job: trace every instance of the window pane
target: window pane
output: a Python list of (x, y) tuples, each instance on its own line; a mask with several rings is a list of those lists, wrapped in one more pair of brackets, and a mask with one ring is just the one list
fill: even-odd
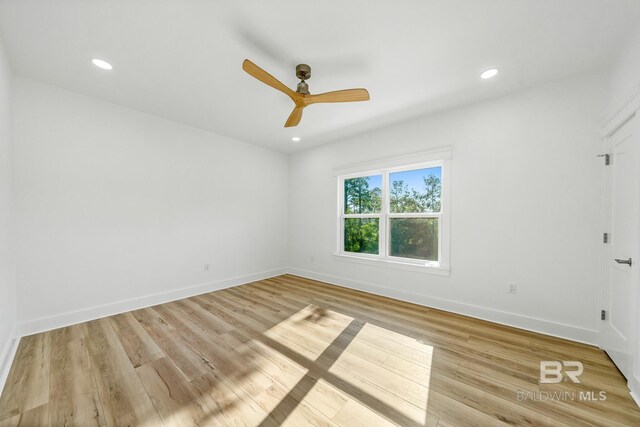
[(398, 257), (418, 259), (432, 261), (438, 261), (438, 218), (393, 218), (389, 220), (391, 224), (390, 234), (391, 238), (390, 247), (390, 255)]
[(347, 252), (353, 252), (375, 254), (379, 253), (379, 218), (346, 218), (344, 224), (344, 250)]
[(411, 213), (440, 212), (441, 206), (441, 167), (435, 167), (431, 168), (390, 173), (390, 212), (395, 213)]
[(345, 214), (354, 214), (377, 213), (381, 213), (382, 175), (353, 178), (344, 180), (344, 198)]

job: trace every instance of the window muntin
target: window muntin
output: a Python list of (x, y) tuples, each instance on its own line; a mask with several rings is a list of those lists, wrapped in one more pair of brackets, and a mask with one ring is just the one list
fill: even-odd
[(341, 198), (340, 231), (340, 252), (361, 257), (383, 259), (429, 266), (441, 266), (442, 261), (443, 213), (443, 160), (416, 165), (379, 170), (366, 173), (340, 177)]

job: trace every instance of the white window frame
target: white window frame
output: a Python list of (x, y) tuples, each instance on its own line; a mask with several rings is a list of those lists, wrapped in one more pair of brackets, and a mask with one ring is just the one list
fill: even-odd
[[(434, 152), (421, 153), (383, 161), (372, 162), (369, 169), (366, 165), (357, 165), (334, 170), (337, 177), (338, 197), (337, 234), (337, 251), (333, 254), (341, 260), (357, 262), (372, 265), (385, 266), (444, 275), (449, 275), (450, 269), (450, 188), (451, 166), (451, 150)], [(390, 204), (389, 179), (391, 173), (434, 167), (441, 167), (441, 207), (440, 212), (432, 213), (389, 213)], [(429, 261), (393, 256), (389, 255), (390, 223), (392, 218), (438, 218), (438, 261)], [(381, 175), (382, 179), (382, 207), (380, 213), (366, 214), (344, 214), (344, 181), (348, 179), (368, 176)], [(344, 222), (345, 218), (379, 218), (379, 237), (378, 254), (357, 253), (344, 251)]]

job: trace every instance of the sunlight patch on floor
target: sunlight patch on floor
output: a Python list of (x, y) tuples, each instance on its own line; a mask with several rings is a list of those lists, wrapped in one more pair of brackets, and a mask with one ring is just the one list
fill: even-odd
[[(260, 406), (273, 412), (281, 411), (288, 405), (286, 424), (295, 425), (303, 421), (308, 422), (319, 414), (324, 418), (343, 425), (384, 425), (391, 422), (402, 425), (423, 425), (426, 418), (433, 351), (433, 347), (409, 336), (361, 321), (335, 311), (309, 305), (271, 328), (264, 333), (265, 342), (251, 344), (272, 355), (279, 352), (282, 362), (273, 367), (272, 376), (286, 368), (282, 363), (290, 365), (289, 370), (294, 369), (299, 375), (278, 383), (286, 385), (288, 395), (272, 395), (271, 406), (262, 401)], [(299, 404), (286, 403), (285, 397), (301, 400)], [(261, 363), (257, 363), (262, 371), (270, 368)], [(277, 398), (278, 405), (272, 405)]]
[(329, 310), (312, 305), (309, 305), (269, 329), (264, 335), (300, 354), (310, 360), (316, 360), (343, 331), (354, 318)]
[[(365, 390), (371, 399), (361, 399), (361, 404), (380, 402), (395, 410), (398, 414), (406, 417), (417, 423), (424, 422), (427, 409), (433, 347), (421, 343), (410, 337), (367, 323), (354, 338), (338, 358), (329, 371), (341, 379), (359, 389)], [(403, 354), (412, 354), (411, 360), (403, 358)], [(377, 411), (376, 404), (368, 404), (373, 411)]]

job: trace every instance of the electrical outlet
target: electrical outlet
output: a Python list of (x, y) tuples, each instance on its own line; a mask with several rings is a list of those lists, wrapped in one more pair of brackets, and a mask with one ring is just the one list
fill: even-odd
[(204, 271), (209, 271), (210, 269), (210, 265), (208, 264), (204, 264)]
[(508, 282), (507, 287), (507, 293), (512, 294), (517, 294), (517, 284), (514, 282)]

